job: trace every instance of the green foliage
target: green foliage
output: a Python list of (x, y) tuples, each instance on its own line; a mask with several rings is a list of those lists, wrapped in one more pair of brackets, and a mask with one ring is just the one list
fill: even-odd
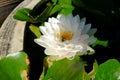
[(85, 80), (119, 80), (120, 70), (120, 63), (115, 59), (110, 59), (105, 62), (99, 65), (98, 65), (96, 60), (93, 66), (93, 70), (89, 73), (87, 75)]
[(17, 52), (19, 53), (9, 54), (9, 55), (5, 57), (0, 60), (0, 80), (27, 80), (28, 65), (26, 61), (27, 60), (27, 56), (26, 53), (22, 52)]
[(56, 4), (58, 0), (52, 0), (52, 1), (54, 4), (55, 5)]
[(108, 41), (104, 41), (100, 40), (96, 39), (98, 40), (91, 46), (94, 47), (97, 45), (100, 45), (104, 47), (108, 47)]
[(58, 3), (66, 4), (71, 5), (72, 4), (72, 0), (58, 0)]
[[(38, 7), (39, 4), (40, 5), (41, 7), (42, 3), (39, 3), (38, 5), (34, 6), (36, 7), (32, 10), (31, 10), (27, 8), (22, 8), (17, 11), (13, 17), (15, 17), (13, 18), (21, 21), (25, 21), (33, 23), (44, 22), (46, 20), (47, 20), (48, 17), (56, 13), (67, 15), (67, 14), (72, 13), (72, 12), (74, 8), (72, 5), (72, 1), (70, 0), (59, 0), (57, 4), (57, 0), (52, 0), (53, 2), (53, 4), (49, 2), (47, 4), (46, 2), (46, 7), (39, 15), (35, 15), (34, 11), (36, 10), (33, 10), (36, 9)], [(43, 2), (44, 4), (44, 1)]]
[(38, 39), (40, 36), (41, 36), (39, 27), (35, 26), (31, 24), (29, 27), (30, 29), (34, 34), (34, 36), (35, 34)]
[(85, 74), (84, 65), (85, 65), (83, 61), (82, 62), (78, 56), (76, 56), (75, 59), (72, 60), (64, 59), (57, 61), (50, 62), (50, 61), (47, 62), (50, 66), (47, 70), (46, 74), (44, 74), (44, 78), (41, 80), (84, 80), (84, 77), (86, 73)]
[(30, 14), (33, 13), (32, 10), (31, 10), (27, 8), (22, 8), (16, 12), (17, 13), (13, 16), (15, 20), (16, 19), (21, 21), (25, 21), (33, 23), (43, 22), (47, 19), (49, 15), (51, 10), (52, 10), (53, 6), (52, 4), (47, 7), (45, 9), (40, 15), (36, 15), (38, 16), (34, 18), (33, 16), (35, 16)]
[(34, 17), (33, 19), (32, 15), (29, 14), (33, 11), (27, 8), (22, 8), (20, 9), (19, 9), (13, 17), (15, 18), (13, 19), (21, 20), (22, 21), (33, 22), (34, 21)]
[(64, 59), (57, 61), (48, 61), (44, 63), (48, 65), (47, 66), (49, 65), (49, 67), (45, 68), (46, 65), (44, 65), (44, 72), (41, 77), (43, 77), (39, 79), (42, 80), (119, 80), (118, 77), (119, 79), (120, 71), (120, 63), (115, 59), (110, 59), (102, 64), (100, 65), (97, 64), (97, 61), (94, 62), (93, 66), (93, 70), (89, 73), (88, 74), (85, 72), (84, 65), (85, 65), (83, 61), (82, 62), (78, 56), (76, 57), (74, 57), (76, 58), (72, 60)]
[(92, 45), (92, 47), (94, 47), (98, 45), (105, 47), (108, 47), (108, 41), (99, 40), (99, 39), (93, 36), (91, 37), (96, 38), (96, 43), (95, 41)]
[[(71, 12), (75, 9), (74, 8), (72, 5), (72, 0), (58, 0), (58, 4), (57, 2), (50, 14), (52, 15), (56, 13), (67, 15), (71, 13), (73, 13)], [(55, 2), (55, 1), (54, 0), (54, 2)]]
[(74, 8), (72, 5), (63, 4), (62, 7), (64, 7), (60, 12), (60, 14), (69, 15), (67, 14), (73, 13), (71, 12), (75, 9)]
[(115, 59), (111, 59), (109, 60), (104, 63), (100, 65), (95, 75), (95, 79), (93, 80), (120, 80), (118, 79), (120, 76), (120, 63)]
[(51, 11), (53, 7), (54, 6), (50, 3), (40, 15), (37, 15), (37, 17), (35, 19), (36, 24), (38, 22), (43, 22), (47, 19), (50, 14)]

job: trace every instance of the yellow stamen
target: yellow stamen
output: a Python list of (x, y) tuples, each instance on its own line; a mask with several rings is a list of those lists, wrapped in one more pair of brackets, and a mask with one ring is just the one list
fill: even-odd
[(67, 40), (71, 40), (73, 36), (74, 35), (70, 32), (62, 32), (61, 35), (61, 40), (63, 41)]

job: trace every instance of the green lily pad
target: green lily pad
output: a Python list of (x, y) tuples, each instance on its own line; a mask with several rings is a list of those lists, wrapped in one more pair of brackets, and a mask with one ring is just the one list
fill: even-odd
[(51, 62), (47, 62), (51, 65), (50, 66), (47, 70), (48, 71), (44, 74), (44, 78), (40, 80), (84, 80), (86, 73), (84, 67), (84, 62), (81, 60), (80, 60), (78, 56), (76, 57), (74, 57), (76, 58), (72, 60), (64, 59), (57, 61)]
[(111, 59), (109, 60), (104, 63), (100, 65), (96, 73), (95, 78), (94, 80), (120, 80), (120, 63), (115, 59)]
[(26, 53), (22, 52), (16, 52), (18, 53), (10, 54), (0, 60), (0, 80), (28, 80), (27, 75), (28, 77), (28, 63), (27, 59), (28, 61)]
[(13, 17), (15, 17), (13, 18), (21, 21), (34, 22), (34, 19), (32, 15), (29, 14), (33, 11), (27, 8), (22, 8), (18, 10)]

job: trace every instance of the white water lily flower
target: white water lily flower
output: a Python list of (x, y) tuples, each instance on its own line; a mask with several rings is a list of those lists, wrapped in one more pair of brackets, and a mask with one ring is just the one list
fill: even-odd
[(89, 54), (94, 53), (94, 51), (89, 45), (95, 42), (97, 40), (90, 37), (95, 33), (97, 29), (89, 29), (91, 28), (91, 24), (86, 24), (85, 26), (85, 23), (86, 19), (84, 18), (80, 19), (80, 18), (77, 14), (74, 18), (72, 14), (67, 15), (69, 16), (65, 16), (61, 14), (57, 16), (57, 18), (52, 17), (51, 19), (50, 17), (47, 23), (46, 21), (44, 26), (40, 26), (40, 29), (43, 34), (40, 38), (36, 39), (35, 38), (35, 42), (42, 46), (46, 48), (45, 50), (45, 54), (48, 55), (50, 55), (51, 59), (56, 60), (56, 59), (60, 59), (64, 58), (73, 59), (75, 55), (84, 55), (88, 53)]

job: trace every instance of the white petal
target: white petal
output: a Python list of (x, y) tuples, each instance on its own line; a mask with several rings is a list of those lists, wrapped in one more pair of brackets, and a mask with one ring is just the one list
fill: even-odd
[(82, 31), (85, 25), (85, 22), (81, 22), (79, 25), (79, 27)]
[[(53, 34), (53, 32), (52, 28), (51, 23), (47, 22), (45, 22), (45, 27), (44, 28), (47, 28), (42, 30), (46, 30), (46, 31), (49, 35), (50, 33)], [(42, 28), (44, 27), (40, 27)]]
[(73, 19), (75, 22), (80, 23), (80, 19), (79, 15), (76, 15)]
[(87, 48), (88, 53), (86, 54), (90, 54), (90, 55), (96, 52), (90, 47), (88, 45)]
[(85, 17), (81, 19), (80, 22), (84, 22), (85, 23), (86, 22), (86, 18)]
[(64, 56), (67, 56), (65, 57), (71, 60), (73, 59), (76, 54), (76, 52), (72, 53), (74, 52), (70, 52)]
[(51, 18), (50, 19), (49, 17), (48, 22), (53, 23), (59, 23), (59, 20), (53, 17)]
[(86, 24), (83, 30), (82, 33), (83, 34), (87, 33), (90, 29), (91, 28), (91, 24), (87, 24), (87, 26)]
[(60, 32), (60, 29), (58, 24), (56, 22), (55, 24), (51, 24), (52, 26), (53, 31), (55, 32), (56, 30)]
[(60, 20), (61, 26), (65, 28), (65, 30), (72, 31), (72, 27), (74, 26), (71, 26), (71, 23), (72, 15), (65, 16), (63, 15), (59, 15), (58, 18), (59, 22)]
[(43, 41), (42, 41), (39, 39), (34, 39), (34, 43), (35, 42), (43, 47), (45, 47), (49, 45), (47, 44)]
[(82, 41), (83, 41), (89, 38), (89, 35), (85, 34), (83, 35), (81, 35), (81, 37)]
[(90, 29), (90, 31), (88, 31), (89, 36), (91, 36), (95, 34), (97, 30), (95, 27), (94, 29)]
[(78, 23), (78, 28), (76, 24), (76, 28), (72, 30), (75, 32), (73, 34), (75, 35), (73, 35), (75, 40), (76, 39), (77, 39), (81, 37), (82, 30), (84, 26), (81, 27), (81, 25), (79, 24)]
[(70, 14), (69, 15), (68, 14), (66, 18), (72, 20), (73, 20), (73, 16), (74, 15)]
[(61, 21), (65, 21), (65, 16), (61, 14), (57, 16), (57, 18), (61, 23)]
[(53, 50), (55, 49), (51, 47), (51, 48), (47, 46), (47, 48), (45, 50), (45, 54), (48, 55), (57, 55), (56, 52), (56, 50)]
[(54, 46), (54, 40), (52, 40), (52, 38), (48, 36), (49, 37), (43, 36), (42, 36), (38, 39), (34, 39), (35, 42), (44, 47), (50, 46)]
[[(78, 28), (79, 30), (79, 24), (77, 23), (73, 25), (73, 30), (72, 28), (73, 34), (80, 34), (79, 33), (80, 29), (79, 31)], [(77, 32), (78, 32), (78, 33), (77, 33)]]
[(49, 33), (46, 31), (46, 27), (42, 26), (44, 27), (40, 27), (40, 29), (43, 34), (43, 35), (47, 35)]
[(96, 38), (90, 38), (89, 41), (89, 45), (93, 44), (96, 40)]

